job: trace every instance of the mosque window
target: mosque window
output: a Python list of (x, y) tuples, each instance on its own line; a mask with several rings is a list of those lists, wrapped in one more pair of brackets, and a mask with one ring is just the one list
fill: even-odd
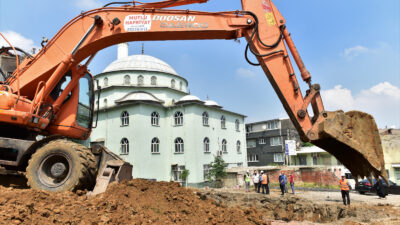
[(202, 116), (203, 124), (204, 126), (208, 126), (209, 124), (208, 125), (209, 117), (209, 116), (207, 112), (205, 112), (207, 111), (203, 112)]
[(205, 153), (209, 153), (210, 152), (209, 143), (210, 143), (209, 138), (205, 137), (207, 138), (204, 138), (203, 143), (204, 147), (204, 151)]
[(224, 138), (222, 141), (222, 152), (227, 153), (227, 142)]
[(125, 75), (124, 78), (124, 85), (130, 85), (131, 84), (131, 80), (129, 75)]
[(121, 141), (121, 154), (124, 155), (125, 155), (129, 154), (129, 142), (127, 138), (123, 138)]
[(103, 84), (105, 87), (108, 86), (108, 78), (107, 77), (103, 79)]
[(139, 75), (137, 79), (139, 80), (137, 82), (139, 86), (145, 85), (144, 84), (144, 77), (141, 75)]
[(241, 130), (238, 128), (240, 128), (240, 124), (238, 118), (235, 122), (235, 127), (236, 131), (237, 131)]
[(128, 126), (129, 124), (129, 113), (126, 111), (124, 111), (121, 115), (121, 126)]
[(176, 113), (175, 111), (174, 118), (174, 122), (175, 126), (179, 126), (183, 125), (183, 113), (179, 111), (177, 111)]
[(180, 81), (179, 86), (179, 90), (182, 90), (183, 83), (181, 82), (183, 81)]
[(151, 85), (157, 85), (157, 77), (156, 76), (152, 76), (151, 79)]
[(159, 116), (158, 112), (153, 112), (151, 115), (151, 124), (154, 126), (159, 126)]
[(225, 116), (221, 116), (221, 127), (222, 129), (226, 129), (226, 121)]
[(159, 153), (159, 144), (160, 142), (158, 138), (156, 137), (152, 139), (151, 146), (151, 153)]
[(241, 142), (238, 140), (236, 144), (236, 147), (237, 153), (241, 153)]
[(178, 137), (178, 138), (175, 139), (175, 153), (184, 153), (184, 143), (182, 139)]
[(171, 88), (175, 88), (175, 80), (173, 78), (171, 81)]

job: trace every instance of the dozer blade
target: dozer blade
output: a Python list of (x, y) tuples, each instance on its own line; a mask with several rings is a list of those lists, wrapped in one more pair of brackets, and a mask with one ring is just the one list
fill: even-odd
[(367, 177), (368, 179), (372, 175), (376, 177), (381, 176), (387, 183), (387, 174), (385, 168), (384, 158), (382, 146), (378, 129), (374, 119), (372, 116), (366, 113), (358, 111), (350, 111), (345, 113), (342, 111), (336, 111), (334, 112), (327, 112), (327, 116), (323, 122), (319, 124), (318, 131), (319, 136), (318, 140), (310, 141), (315, 145), (325, 150), (336, 157), (345, 167), (347, 167), (355, 178), (357, 181), (357, 177)]

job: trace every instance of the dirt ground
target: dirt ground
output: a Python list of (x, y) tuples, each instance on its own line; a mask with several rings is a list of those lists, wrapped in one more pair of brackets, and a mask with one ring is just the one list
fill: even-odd
[[(121, 184), (112, 184), (106, 193), (93, 197), (88, 198), (84, 191), (61, 193), (52, 193), (27, 189), (17, 185), (8, 185), (0, 186), (0, 224), (124, 224), (288, 224), (312, 224), (316, 223), (353, 225), (358, 224), (400, 224), (400, 214), (399, 207), (389, 203), (378, 204), (365, 202), (355, 202), (351, 207), (346, 207), (336, 201), (325, 201), (326, 197), (321, 201), (311, 201), (311, 195), (303, 193), (294, 196), (290, 195), (281, 198), (275, 189), (270, 196), (225, 189), (205, 189), (183, 188), (176, 183), (170, 182), (156, 182), (139, 179), (135, 179)], [(331, 199), (337, 199), (332, 194)], [(4, 177), (0, 177), (3, 181)]]

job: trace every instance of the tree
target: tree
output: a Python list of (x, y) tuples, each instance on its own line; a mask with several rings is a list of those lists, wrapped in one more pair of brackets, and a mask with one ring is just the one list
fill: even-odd
[(209, 173), (208, 178), (210, 182), (216, 182), (216, 186), (222, 186), (222, 178), (223, 178), (228, 175), (227, 174), (225, 170), (225, 169), (227, 165), (221, 156), (215, 156), (214, 161), (211, 163)]
[(184, 169), (181, 174), (180, 177), (184, 182), (185, 180), (185, 187), (187, 187), (187, 177), (189, 176), (190, 172), (188, 169)]

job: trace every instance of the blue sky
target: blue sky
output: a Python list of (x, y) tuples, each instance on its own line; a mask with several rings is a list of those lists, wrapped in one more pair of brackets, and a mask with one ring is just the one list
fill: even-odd
[[(379, 127), (392, 126), (400, 127), (400, 1), (396, 0), (377, 1), (373, 0), (338, 0), (334, 1), (306, 0), (299, 1), (275, 0), (274, 2), (287, 21), (287, 27), (305, 63), (313, 77), (313, 82), (321, 84), (322, 94), (326, 109), (331, 110), (342, 109), (346, 111), (356, 109), (371, 113), (376, 119)], [(222, 105), (226, 109), (247, 115), (247, 122), (288, 117), (267, 79), (260, 68), (251, 66), (244, 59), (245, 40), (243, 38), (240, 44), (231, 40), (179, 41), (145, 42), (145, 53), (161, 59), (168, 63), (182, 76), (188, 80), (190, 92), (204, 100), (206, 96)], [(0, 31), (7, 35), (11, 41), (24, 48), (39, 46), (42, 36), (50, 38), (67, 22), (81, 12), (109, 2), (101, 0), (80, 0), (62, 1), (40, 0), (35, 1), (21, 0), (19, 1), (0, 1)], [(223, 11), (241, 9), (240, 0), (210, 0), (209, 3), (180, 7), (206, 11)], [(109, 63), (116, 59), (116, 47), (111, 47), (104, 50), (97, 55), (90, 68), (94, 74), (101, 72)], [(141, 54), (141, 43), (131, 43), (129, 54)], [(141, 2), (151, 2), (146, 0)]]

